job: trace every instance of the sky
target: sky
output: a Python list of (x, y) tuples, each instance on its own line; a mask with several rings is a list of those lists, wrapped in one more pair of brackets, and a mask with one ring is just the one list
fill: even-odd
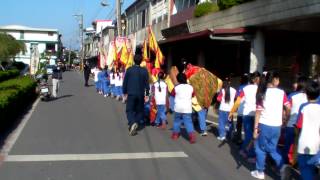
[[(76, 17), (72, 16), (75, 14), (83, 14), (84, 22), (84, 27), (90, 27), (92, 22), (96, 19), (115, 19), (115, 0), (44, 0), (1, 0), (0, 13), (0, 26), (9, 25), (20, 25), (38, 28), (47, 28), (58, 29), (60, 34), (62, 34), (62, 40), (65, 47), (75, 49), (79, 47), (79, 22)], [(123, 2), (122, 11), (136, 0), (123, 0)], [(104, 7), (100, 4), (102, 1), (106, 2), (110, 5)]]

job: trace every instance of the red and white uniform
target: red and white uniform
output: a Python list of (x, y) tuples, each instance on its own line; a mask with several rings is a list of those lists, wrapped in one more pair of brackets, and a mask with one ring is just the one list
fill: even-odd
[(270, 126), (274, 126), (277, 127), (282, 125), (283, 107), (283, 106), (287, 106), (291, 104), (289, 102), (285, 92), (282, 90), (278, 88), (267, 88), (264, 100), (263, 100), (262, 104), (257, 104), (257, 111), (261, 111), (260, 120), (259, 118), (259, 123)]
[(245, 86), (240, 93), (239, 98), (240, 96), (243, 101), (243, 115), (246, 116), (255, 116), (256, 106), (256, 95), (258, 86), (254, 84), (250, 84), (250, 85)]
[(192, 97), (196, 95), (195, 94), (192, 86), (188, 84), (180, 84), (176, 86), (175, 86), (171, 94), (175, 97), (174, 106), (174, 111), (178, 113), (192, 113)]
[(232, 108), (234, 104), (235, 94), (236, 96), (236, 90), (234, 88), (230, 87), (229, 90), (230, 88), (230, 100), (229, 102), (225, 102), (225, 94), (226, 94), (224, 89), (222, 89), (218, 96), (218, 98), (217, 98), (220, 103), (219, 110), (222, 111), (230, 112), (230, 111)]
[(320, 111), (320, 104), (316, 103), (304, 103), (300, 108), (297, 122), (296, 127), (302, 130), (301, 131), (299, 138), (298, 145), (298, 150), (297, 150), (299, 154), (305, 154), (312, 155), (317, 154), (320, 150), (320, 117), (319, 119)]

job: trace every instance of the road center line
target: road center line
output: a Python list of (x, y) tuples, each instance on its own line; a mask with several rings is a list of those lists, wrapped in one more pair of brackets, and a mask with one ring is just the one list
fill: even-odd
[(70, 154), (48, 155), (10, 155), (6, 157), (5, 161), (8, 162), (38, 162), (49, 161), (47, 162), (56, 161), (82, 161), (103, 160), (120, 160), (141, 159), (148, 159), (169, 158), (186, 158), (189, 156), (183, 152), (143, 152), (141, 153), (121, 153), (99, 154)]

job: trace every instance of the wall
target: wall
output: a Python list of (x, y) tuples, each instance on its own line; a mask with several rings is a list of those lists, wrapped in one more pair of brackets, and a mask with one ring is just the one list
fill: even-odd
[(266, 25), (273, 22), (293, 18), (298, 18), (311, 15), (320, 14), (320, 0), (257, 0), (255, 1), (249, 2), (226, 10), (214, 13), (198, 18), (193, 19), (188, 21), (191, 32), (196, 32), (201, 31), (206, 29), (217, 28), (236, 28), (241, 27)]

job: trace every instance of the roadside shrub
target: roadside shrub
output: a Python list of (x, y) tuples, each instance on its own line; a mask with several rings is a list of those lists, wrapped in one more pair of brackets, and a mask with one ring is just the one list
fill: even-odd
[(233, 6), (241, 4), (247, 2), (252, 1), (254, 0), (219, 0), (218, 3), (218, 5), (221, 10), (229, 8)]
[(18, 77), (20, 73), (19, 70), (13, 69), (15, 70), (0, 71), (0, 82), (13, 78), (17, 77), (17, 75)]
[(213, 12), (219, 11), (219, 8), (217, 4), (207, 1), (207, 2), (202, 3), (197, 5), (195, 8), (194, 13), (193, 12), (194, 17), (200, 17)]
[(0, 83), (0, 122), (1, 126), (6, 124), (16, 116), (23, 111), (27, 104), (28, 105), (36, 96), (36, 91), (35, 93), (36, 84), (34, 80), (32, 78), (28, 77), (18, 77), (20, 78), (11, 79)]

